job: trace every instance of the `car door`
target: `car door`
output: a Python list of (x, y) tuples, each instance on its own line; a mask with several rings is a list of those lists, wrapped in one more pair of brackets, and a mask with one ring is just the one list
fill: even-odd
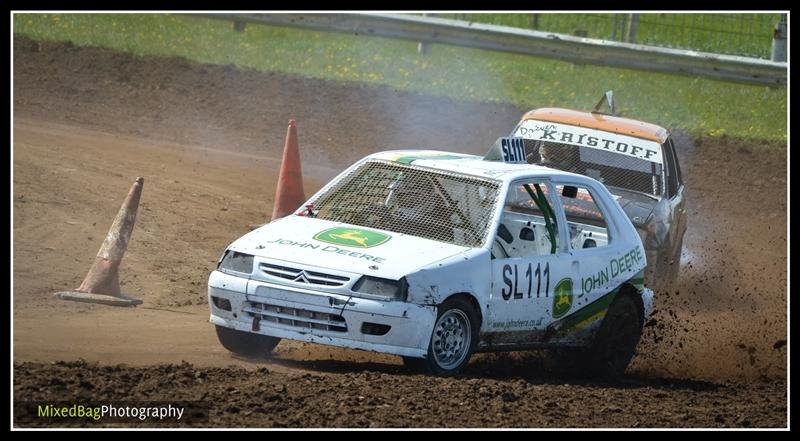
[(584, 345), (590, 343), (619, 287), (626, 282), (641, 283), (642, 271), (645, 261), (644, 251), (632, 225), (606, 188), (601, 183), (575, 180), (565, 181), (555, 180), (553, 184), (562, 204), (559, 212), (565, 216), (563, 222), (568, 233), (568, 249), (566, 261), (571, 264), (574, 280), (568, 306), (563, 313), (556, 310), (560, 318), (552, 323), (549, 343), (557, 344)]
[(531, 178), (513, 182), (510, 186), (496, 234), (492, 255), (492, 283), (489, 307), (489, 341), (496, 346), (524, 344), (538, 341), (549, 324), (567, 312), (572, 298), (573, 280), (574, 275), (565, 244), (566, 234), (558, 213), (560, 206), (552, 185), (547, 179)]

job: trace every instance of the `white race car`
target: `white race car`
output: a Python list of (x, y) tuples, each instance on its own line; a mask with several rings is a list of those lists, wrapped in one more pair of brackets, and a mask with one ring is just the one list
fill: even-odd
[(283, 338), (399, 355), (409, 367), (440, 374), (455, 373), (465, 367), (474, 351), (533, 349), (558, 349), (580, 354), (578, 361), (587, 373), (614, 376), (624, 373), (652, 308), (653, 291), (643, 287), (645, 254), (639, 234), (606, 187), (592, 178), (526, 163), (521, 138), (500, 138), (486, 157), (431, 151), (392, 151), (373, 154), (357, 162), (320, 190), (299, 211), (245, 234), (227, 248), (209, 279), (210, 319), (224, 348), (242, 355), (267, 355)]

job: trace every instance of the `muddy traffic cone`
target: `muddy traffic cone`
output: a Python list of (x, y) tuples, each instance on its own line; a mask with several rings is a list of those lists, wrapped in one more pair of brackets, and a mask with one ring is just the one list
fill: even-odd
[(121, 295), (118, 273), (118, 269), (128, 245), (133, 229), (143, 185), (143, 178), (138, 177), (132, 187), (122, 205), (98, 253), (94, 263), (79, 288), (73, 291), (55, 293), (56, 297), (60, 299), (91, 303), (97, 303), (115, 306), (134, 306), (142, 303), (142, 301)]
[(299, 208), (306, 200), (303, 189), (301, 165), (299, 151), (297, 136), (296, 124), (295, 120), (290, 120), (288, 128), (275, 196), (272, 217), (272, 221), (290, 214)]

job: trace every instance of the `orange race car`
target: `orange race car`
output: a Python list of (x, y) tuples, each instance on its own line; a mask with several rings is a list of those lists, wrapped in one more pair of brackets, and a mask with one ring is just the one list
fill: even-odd
[[(666, 128), (657, 125), (619, 116), (615, 113), (613, 93), (609, 90), (591, 112), (556, 108), (541, 108), (527, 112), (510, 135), (524, 138), (527, 162), (585, 175), (598, 180), (607, 186), (639, 232), (646, 250), (648, 266), (645, 275), (646, 284), (658, 290), (670, 286), (678, 277), (683, 237), (687, 227), (684, 187), (673, 140)], [(599, 109), (606, 102), (612, 114), (600, 113)], [(592, 241), (588, 241), (583, 246), (592, 246)]]

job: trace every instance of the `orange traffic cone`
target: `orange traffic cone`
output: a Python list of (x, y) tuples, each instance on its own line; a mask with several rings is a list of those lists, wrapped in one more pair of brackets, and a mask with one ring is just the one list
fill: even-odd
[(119, 284), (118, 269), (127, 247), (132, 233), (143, 185), (143, 178), (138, 177), (132, 187), (122, 205), (98, 253), (94, 263), (79, 288), (73, 291), (55, 293), (57, 298), (82, 302), (103, 304), (115, 306), (134, 306), (142, 303), (142, 300), (125, 297), (121, 293)]
[(306, 200), (303, 189), (301, 165), (299, 151), (297, 136), (296, 124), (295, 120), (290, 120), (287, 132), (281, 166), (276, 191), (272, 216), (272, 221), (292, 213), (300, 207)]

